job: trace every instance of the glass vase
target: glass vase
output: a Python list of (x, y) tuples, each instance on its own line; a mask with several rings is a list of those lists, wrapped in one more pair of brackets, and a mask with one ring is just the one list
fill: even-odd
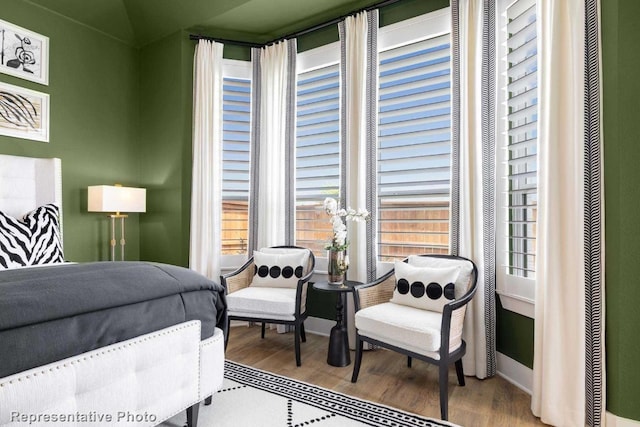
[(332, 250), (328, 250), (328, 280), (329, 284), (340, 285), (344, 283), (345, 277), (345, 271), (346, 271), (344, 262), (345, 258), (345, 251), (343, 250), (336, 251)]

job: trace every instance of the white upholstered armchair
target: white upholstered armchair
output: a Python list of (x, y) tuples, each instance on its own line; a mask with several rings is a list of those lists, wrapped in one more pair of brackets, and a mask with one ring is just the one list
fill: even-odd
[[(265, 337), (265, 323), (290, 325), (294, 327), (295, 358), (297, 366), (301, 366), (300, 343), (306, 341), (304, 321), (307, 317), (306, 303), (308, 282), (313, 272), (315, 261), (313, 253), (308, 249), (295, 246), (278, 246), (255, 251), (247, 263), (234, 272), (221, 276), (221, 282), (227, 293), (228, 319), (258, 322), (262, 324), (261, 337)], [(226, 333), (227, 340), (231, 333)]]
[(477, 270), (475, 264), (466, 258), (444, 255), (423, 255), (410, 257), (403, 262), (396, 262), (395, 268), (374, 282), (356, 287), (354, 294), (355, 305), (356, 353), (352, 382), (356, 383), (361, 366), (364, 341), (408, 355), (409, 368), (413, 357), (436, 365), (439, 369), (440, 404), (442, 420), (448, 419), (448, 370), (451, 363), (455, 364), (459, 386), (464, 386), (464, 378), (462, 360), (466, 347), (462, 334), (466, 306), (471, 300), (477, 287)]

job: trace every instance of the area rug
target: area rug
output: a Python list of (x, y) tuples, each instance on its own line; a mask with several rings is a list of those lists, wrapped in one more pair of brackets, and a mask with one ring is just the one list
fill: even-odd
[[(453, 424), (420, 416), (375, 403), (334, 392), (330, 390), (228, 361), (226, 361), (223, 389), (214, 396), (212, 405), (200, 407), (198, 427), (288, 427), (307, 426), (332, 427), (360, 427), (367, 426), (384, 427), (423, 427), (456, 426)], [(185, 424), (186, 418), (184, 412), (161, 425), (167, 427), (181, 427)]]

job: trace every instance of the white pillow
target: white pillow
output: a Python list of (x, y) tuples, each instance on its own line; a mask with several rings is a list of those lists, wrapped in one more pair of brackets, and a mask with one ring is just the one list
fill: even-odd
[(267, 254), (284, 254), (303, 253), (307, 253), (311, 252), (308, 249), (302, 248), (278, 247), (265, 247), (260, 249), (260, 252)]
[(255, 266), (253, 279), (250, 286), (263, 287), (294, 288), (297, 286), (298, 280), (305, 275), (305, 269), (308, 263), (309, 254), (309, 250), (292, 249), (283, 253), (267, 253), (263, 251), (254, 251), (253, 257)]
[(445, 305), (455, 299), (455, 283), (459, 275), (461, 266), (442, 268), (420, 267), (413, 266), (401, 261), (395, 261), (395, 269), (396, 287), (394, 290), (391, 302), (409, 306), (425, 310), (442, 312)]
[(408, 259), (408, 263), (414, 266), (421, 267), (444, 268), (448, 267), (461, 266), (460, 273), (455, 283), (456, 286), (455, 293), (456, 300), (460, 298), (467, 292), (471, 285), (473, 266), (470, 261), (451, 258), (435, 257), (427, 256), (411, 255)]

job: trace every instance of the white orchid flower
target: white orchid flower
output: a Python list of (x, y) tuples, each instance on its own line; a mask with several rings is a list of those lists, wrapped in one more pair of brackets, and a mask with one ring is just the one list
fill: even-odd
[(369, 212), (365, 209), (361, 209), (355, 210), (349, 207), (347, 209), (339, 208), (338, 202), (333, 198), (327, 197), (324, 201), (324, 207), (325, 211), (330, 217), (329, 221), (332, 225), (333, 233), (333, 238), (331, 243), (325, 249), (340, 250), (344, 250), (348, 245), (347, 240), (347, 227), (343, 220), (343, 218), (347, 221), (364, 222), (369, 216)]
[(335, 199), (329, 197), (325, 199), (324, 204), (324, 208), (326, 212), (330, 215), (335, 215), (338, 207), (338, 205)]

